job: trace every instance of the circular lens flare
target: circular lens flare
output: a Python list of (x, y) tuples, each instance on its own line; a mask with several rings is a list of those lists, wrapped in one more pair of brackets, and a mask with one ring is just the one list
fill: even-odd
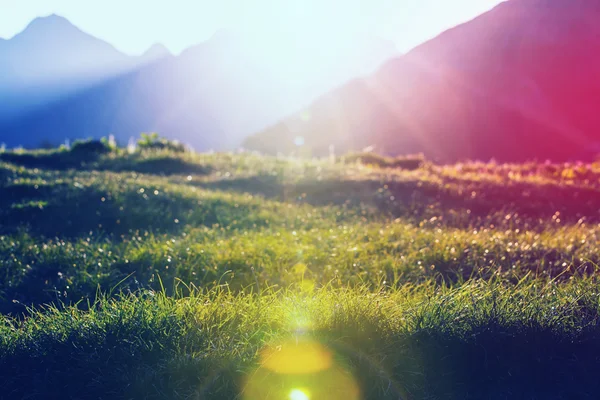
[(290, 392), (289, 400), (310, 400), (310, 398), (308, 394), (304, 391), (299, 389), (295, 389)]
[(306, 400), (326, 398), (330, 400), (360, 400), (360, 390), (356, 381), (352, 375), (343, 364), (340, 357), (336, 357), (333, 351), (318, 341), (296, 336), (290, 340), (269, 345), (259, 353), (259, 366), (248, 378), (244, 389), (243, 400)]
[(315, 342), (298, 343), (294, 342), (289, 342), (278, 346), (265, 348), (261, 353), (261, 365), (265, 368), (277, 373), (284, 374), (309, 374), (329, 369), (332, 364), (332, 354), (323, 346)]

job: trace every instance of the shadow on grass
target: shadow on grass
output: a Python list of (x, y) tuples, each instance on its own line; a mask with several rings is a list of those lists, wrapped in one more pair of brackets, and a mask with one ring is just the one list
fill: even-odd
[[(107, 232), (116, 236), (133, 233), (139, 230), (146, 231), (151, 230), (173, 232), (182, 228), (174, 222), (178, 215), (182, 219), (189, 209), (193, 206), (192, 202), (174, 201), (167, 199), (154, 199), (150, 202), (132, 193), (122, 201), (106, 200), (106, 192), (91, 188), (62, 191), (58, 190), (52, 192), (50, 196), (40, 193), (33, 197), (20, 197), (18, 203), (14, 203), (0, 211), (3, 221), (0, 233), (12, 233), (24, 228), (32, 234), (38, 236), (72, 238), (89, 235), (93, 232)], [(149, 213), (148, 209), (154, 210), (154, 214)]]
[(49, 237), (70, 238), (82, 237), (103, 232), (112, 236), (139, 234), (139, 232), (174, 233), (180, 232), (186, 225), (211, 226), (218, 224), (222, 227), (233, 225), (240, 227), (255, 227), (266, 223), (264, 219), (257, 215), (258, 204), (238, 204), (234, 199), (208, 198), (199, 198), (192, 194), (169, 192), (147, 188), (148, 193), (137, 190), (135, 186), (121, 192), (114, 192), (114, 189), (90, 186), (78, 188), (64, 184), (54, 185), (41, 185), (19, 184), (0, 188), (0, 234), (14, 233), (25, 228), (32, 235)]
[[(336, 380), (321, 381), (320, 376), (327, 376), (328, 370), (302, 376), (289, 377), (271, 372), (267, 376), (256, 371), (257, 343), (236, 344), (235, 356), (221, 357), (217, 351), (203, 351), (206, 341), (219, 341), (205, 338), (202, 329), (191, 330), (185, 335), (181, 320), (149, 305), (124, 312), (116, 309), (98, 313), (107, 320), (66, 330), (65, 335), (42, 334), (37, 330), (0, 351), (0, 384), (9, 398), (32, 398), (42, 392), (45, 398), (112, 398), (181, 399), (185, 398), (220, 399), (247, 398), (243, 390), (249, 379), (262, 378), (261, 399), (280, 399), (301, 382), (304, 388), (318, 391), (329, 388), (333, 400), (346, 387), (336, 387)], [(335, 354), (335, 363), (348, 372), (344, 376), (358, 385), (361, 400), (458, 399), (517, 399), (546, 400), (595, 398), (600, 388), (596, 375), (599, 367), (600, 337), (595, 329), (572, 338), (537, 326), (507, 328), (491, 323), (470, 328), (466, 339), (432, 330), (388, 336), (364, 322), (354, 328), (343, 321), (325, 333), (311, 335)], [(379, 359), (383, 351), (385, 355), (381, 364), (371, 360), (375, 353)]]
[(600, 222), (600, 191), (592, 188), (572, 188), (567, 186), (520, 183), (505, 185), (486, 182), (463, 181), (459, 182), (437, 183), (415, 180), (388, 182), (372, 180), (337, 180), (307, 181), (294, 184), (283, 183), (275, 176), (265, 175), (256, 177), (193, 183), (206, 189), (248, 193), (286, 202), (304, 202), (316, 206), (333, 204), (353, 207), (366, 205), (393, 217), (403, 217), (418, 223), (433, 219), (437, 224), (460, 227), (495, 224), (499, 225), (532, 226), (551, 221), (573, 223), (583, 218), (588, 222)]
[(28, 168), (34, 168), (60, 170), (75, 169), (85, 168), (88, 163), (96, 161), (101, 155), (91, 153), (85, 156), (81, 154), (68, 151), (46, 151), (48, 152), (24, 153), (18, 153), (8, 152), (0, 153), (0, 161), (10, 163)]
[(212, 168), (208, 166), (188, 162), (180, 158), (172, 157), (154, 157), (156, 158), (138, 159), (133, 158), (121, 160), (115, 160), (114, 163), (106, 162), (98, 165), (98, 170), (105, 170), (117, 172), (135, 172), (147, 174), (164, 175), (192, 174), (193, 175), (208, 175), (212, 172)]
[(192, 163), (177, 157), (163, 156), (143, 157), (135, 155), (111, 158), (102, 154), (55, 150), (54, 151), (27, 153), (18, 153), (8, 152), (0, 153), (0, 161), (10, 163), (28, 168), (34, 168), (63, 171), (68, 169), (125, 172), (135, 172), (147, 174), (162, 175), (188, 174), (201, 175), (209, 175), (213, 169), (209, 166)]

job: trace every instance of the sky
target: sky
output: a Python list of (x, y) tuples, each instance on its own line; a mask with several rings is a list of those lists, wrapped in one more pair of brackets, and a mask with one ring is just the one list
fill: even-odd
[(247, 35), (261, 39), (279, 37), (318, 42), (322, 37), (348, 37), (359, 35), (373, 35), (392, 40), (400, 51), (404, 52), (449, 28), (473, 18), (498, 4), (500, 0), (149, 0), (0, 0), (0, 37), (8, 39), (24, 29), (30, 21), (37, 17), (53, 14), (61, 15), (83, 30), (114, 45), (117, 49), (132, 55), (141, 54), (155, 43), (162, 43), (174, 53), (179, 53), (186, 48), (210, 38), (218, 29), (235, 29)]

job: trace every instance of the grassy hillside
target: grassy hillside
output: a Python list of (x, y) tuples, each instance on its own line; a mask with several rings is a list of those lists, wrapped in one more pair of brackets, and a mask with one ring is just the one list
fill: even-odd
[(302, 160), (242, 154), (200, 154), (163, 149), (144, 149), (131, 153), (116, 149), (82, 149), (0, 153), (0, 313), (0, 398), (204, 399), (529, 399), (594, 398), (600, 388), (596, 377), (600, 362), (600, 285), (595, 277), (600, 260), (600, 164), (563, 165), (543, 164), (502, 165), (473, 163), (445, 166), (357, 156), (334, 160)]

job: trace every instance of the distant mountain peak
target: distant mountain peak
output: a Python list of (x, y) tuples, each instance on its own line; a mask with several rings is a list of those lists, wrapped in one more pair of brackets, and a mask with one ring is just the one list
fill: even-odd
[(32, 20), (25, 30), (42, 27), (43, 28), (49, 28), (66, 27), (78, 29), (69, 20), (64, 17), (54, 14), (50, 15), (36, 18)]
[(35, 18), (32, 22), (50, 21), (51, 22), (65, 22), (70, 23), (68, 19), (60, 15), (54, 13), (48, 15)]
[(165, 57), (172, 56), (172, 54), (166, 46), (161, 43), (155, 43), (144, 53), (142, 57), (146, 59), (157, 59)]
[(41, 85), (48, 86), (57, 85), (59, 81), (69, 80), (78, 84), (85, 81), (89, 83), (96, 79), (104, 78), (133, 67), (135, 60), (120, 52), (110, 44), (80, 29), (64, 17), (56, 14), (39, 17), (30, 22), (25, 29), (7, 41), (2, 43), (2, 50), (0, 56), (0, 83), (22, 90), (27, 87), (32, 88)]
[(13, 39), (23, 38), (28, 37), (33, 39), (42, 38), (65, 37), (72, 35), (83, 33), (82, 31), (67, 19), (61, 16), (52, 13), (51, 15), (37, 18), (31, 21), (23, 31), (16, 35)]

